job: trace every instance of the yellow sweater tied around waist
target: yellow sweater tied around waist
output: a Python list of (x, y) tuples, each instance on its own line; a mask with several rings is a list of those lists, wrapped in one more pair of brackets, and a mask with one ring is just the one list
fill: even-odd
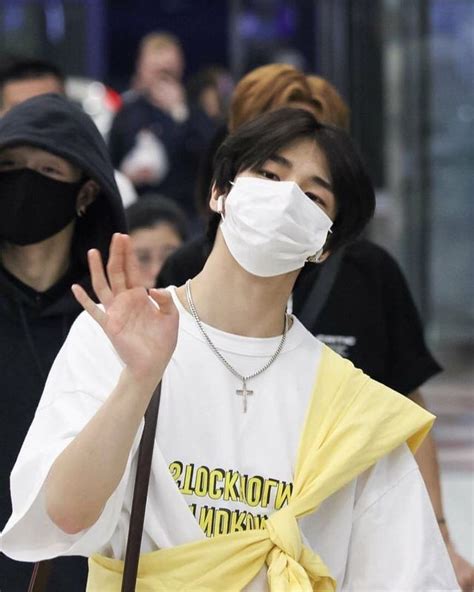
[[(349, 362), (324, 346), (316, 381), (297, 455), (292, 496), (288, 505), (272, 514), (262, 529), (235, 532), (142, 554), (139, 563), (136, 592), (180, 591), (237, 592), (246, 587), (266, 563), (269, 590), (273, 592), (335, 592), (336, 583), (321, 558), (302, 543), (297, 519), (317, 510), (323, 501), (406, 441), (413, 453), (418, 447), (434, 423), (434, 416), (401, 395), (366, 376)], [(89, 560), (89, 575), (87, 592), (120, 592), (124, 562), (95, 554)]]

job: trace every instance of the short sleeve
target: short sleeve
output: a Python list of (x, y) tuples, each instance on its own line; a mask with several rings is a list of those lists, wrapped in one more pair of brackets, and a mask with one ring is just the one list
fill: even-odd
[(450, 592), (460, 590), (423, 481), (415, 462), (406, 446), (402, 446), (380, 462), (366, 475), (368, 481), (360, 483), (362, 491), (356, 504), (345, 577), (342, 592), (365, 590), (400, 592), (414, 592), (431, 590)]
[(387, 360), (385, 384), (400, 393), (407, 395), (414, 391), (430, 378), (442, 370), (427, 347), (421, 319), (406, 280), (397, 262), (383, 249), (378, 248), (380, 257), (379, 266), (379, 280), (381, 284), (381, 296), (383, 300), (387, 335)]
[(54, 461), (95, 414), (117, 383), (123, 364), (102, 329), (84, 312), (76, 320), (50, 371), (41, 400), (12, 472), (10, 481), (13, 512), (2, 534), (1, 549), (7, 556), (20, 561), (36, 561), (60, 555), (89, 555), (106, 545), (117, 527), (132, 468), (132, 461), (138, 446), (139, 437), (138, 433), (124, 474), (116, 490), (109, 499), (98, 521), (90, 528), (74, 535), (69, 535), (60, 530), (48, 517), (44, 502), (44, 482)]

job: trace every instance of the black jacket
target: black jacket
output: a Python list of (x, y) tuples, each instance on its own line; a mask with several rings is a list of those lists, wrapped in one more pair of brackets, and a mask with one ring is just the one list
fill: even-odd
[[(70, 291), (71, 283), (80, 283), (90, 292), (90, 283), (86, 262), (86, 251), (93, 246), (99, 248), (105, 260), (108, 254), (108, 245), (114, 232), (124, 232), (126, 228), (122, 204), (107, 149), (100, 134), (90, 118), (64, 98), (54, 95), (44, 95), (29, 100), (16, 107), (0, 120), (0, 149), (9, 146), (27, 144), (55, 153), (81, 168), (85, 175), (98, 183), (101, 191), (83, 218), (77, 219), (71, 254), (71, 265), (66, 275), (46, 292), (40, 293), (25, 285), (0, 266), (0, 450), (0, 528), (4, 526), (11, 513), (9, 489), (9, 476), (38, 404), (48, 372), (74, 320), (82, 310)], [(54, 570), (49, 590), (84, 590), (85, 560), (74, 559), (59, 560)], [(15, 592), (26, 590), (32, 566), (11, 561), (1, 555), (0, 560), (0, 590)]]

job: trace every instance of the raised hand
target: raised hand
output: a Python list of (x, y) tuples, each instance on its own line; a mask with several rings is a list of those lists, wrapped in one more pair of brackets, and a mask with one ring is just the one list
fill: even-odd
[(88, 252), (89, 266), (93, 288), (102, 306), (98, 306), (87, 294), (83, 288), (76, 284), (71, 287), (75, 297), (83, 307), (101, 326), (130, 372), (135, 378), (156, 381), (160, 379), (176, 345), (179, 315), (170, 295), (166, 290), (152, 290), (148, 293), (141, 284), (139, 271), (128, 235), (115, 234), (112, 239), (107, 267), (107, 274), (105, 274), (100, 253), (94, 249)]

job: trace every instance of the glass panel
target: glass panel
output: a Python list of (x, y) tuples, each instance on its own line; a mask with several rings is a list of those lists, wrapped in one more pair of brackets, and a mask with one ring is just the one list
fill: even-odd
[(434, 335), (443, 342), (462, 343), (474, 341), (474, 134), (474, 3), (470, 0), (432, 0), (430, 4), (431, 127), (430, 149), (432, 198), (431, 259), (430, 290), (432, 301), (433, 318), (432, 329)]
[(474, 147), (474, 77), (471, 72), (474, 59), (474, 3), (470, 0), (433, 0), (426, 2), (419, 0), (384, 0), (384, 56), (386, 120), (385, 154), (387, 177), (387, 200), (394, 223), (390, 247), (400, 257), (427, 325), (432, 342), (438, 346), (474, 344), (474, 249), (472, 233), (474, 226), (474, 184), (473, 177)]

